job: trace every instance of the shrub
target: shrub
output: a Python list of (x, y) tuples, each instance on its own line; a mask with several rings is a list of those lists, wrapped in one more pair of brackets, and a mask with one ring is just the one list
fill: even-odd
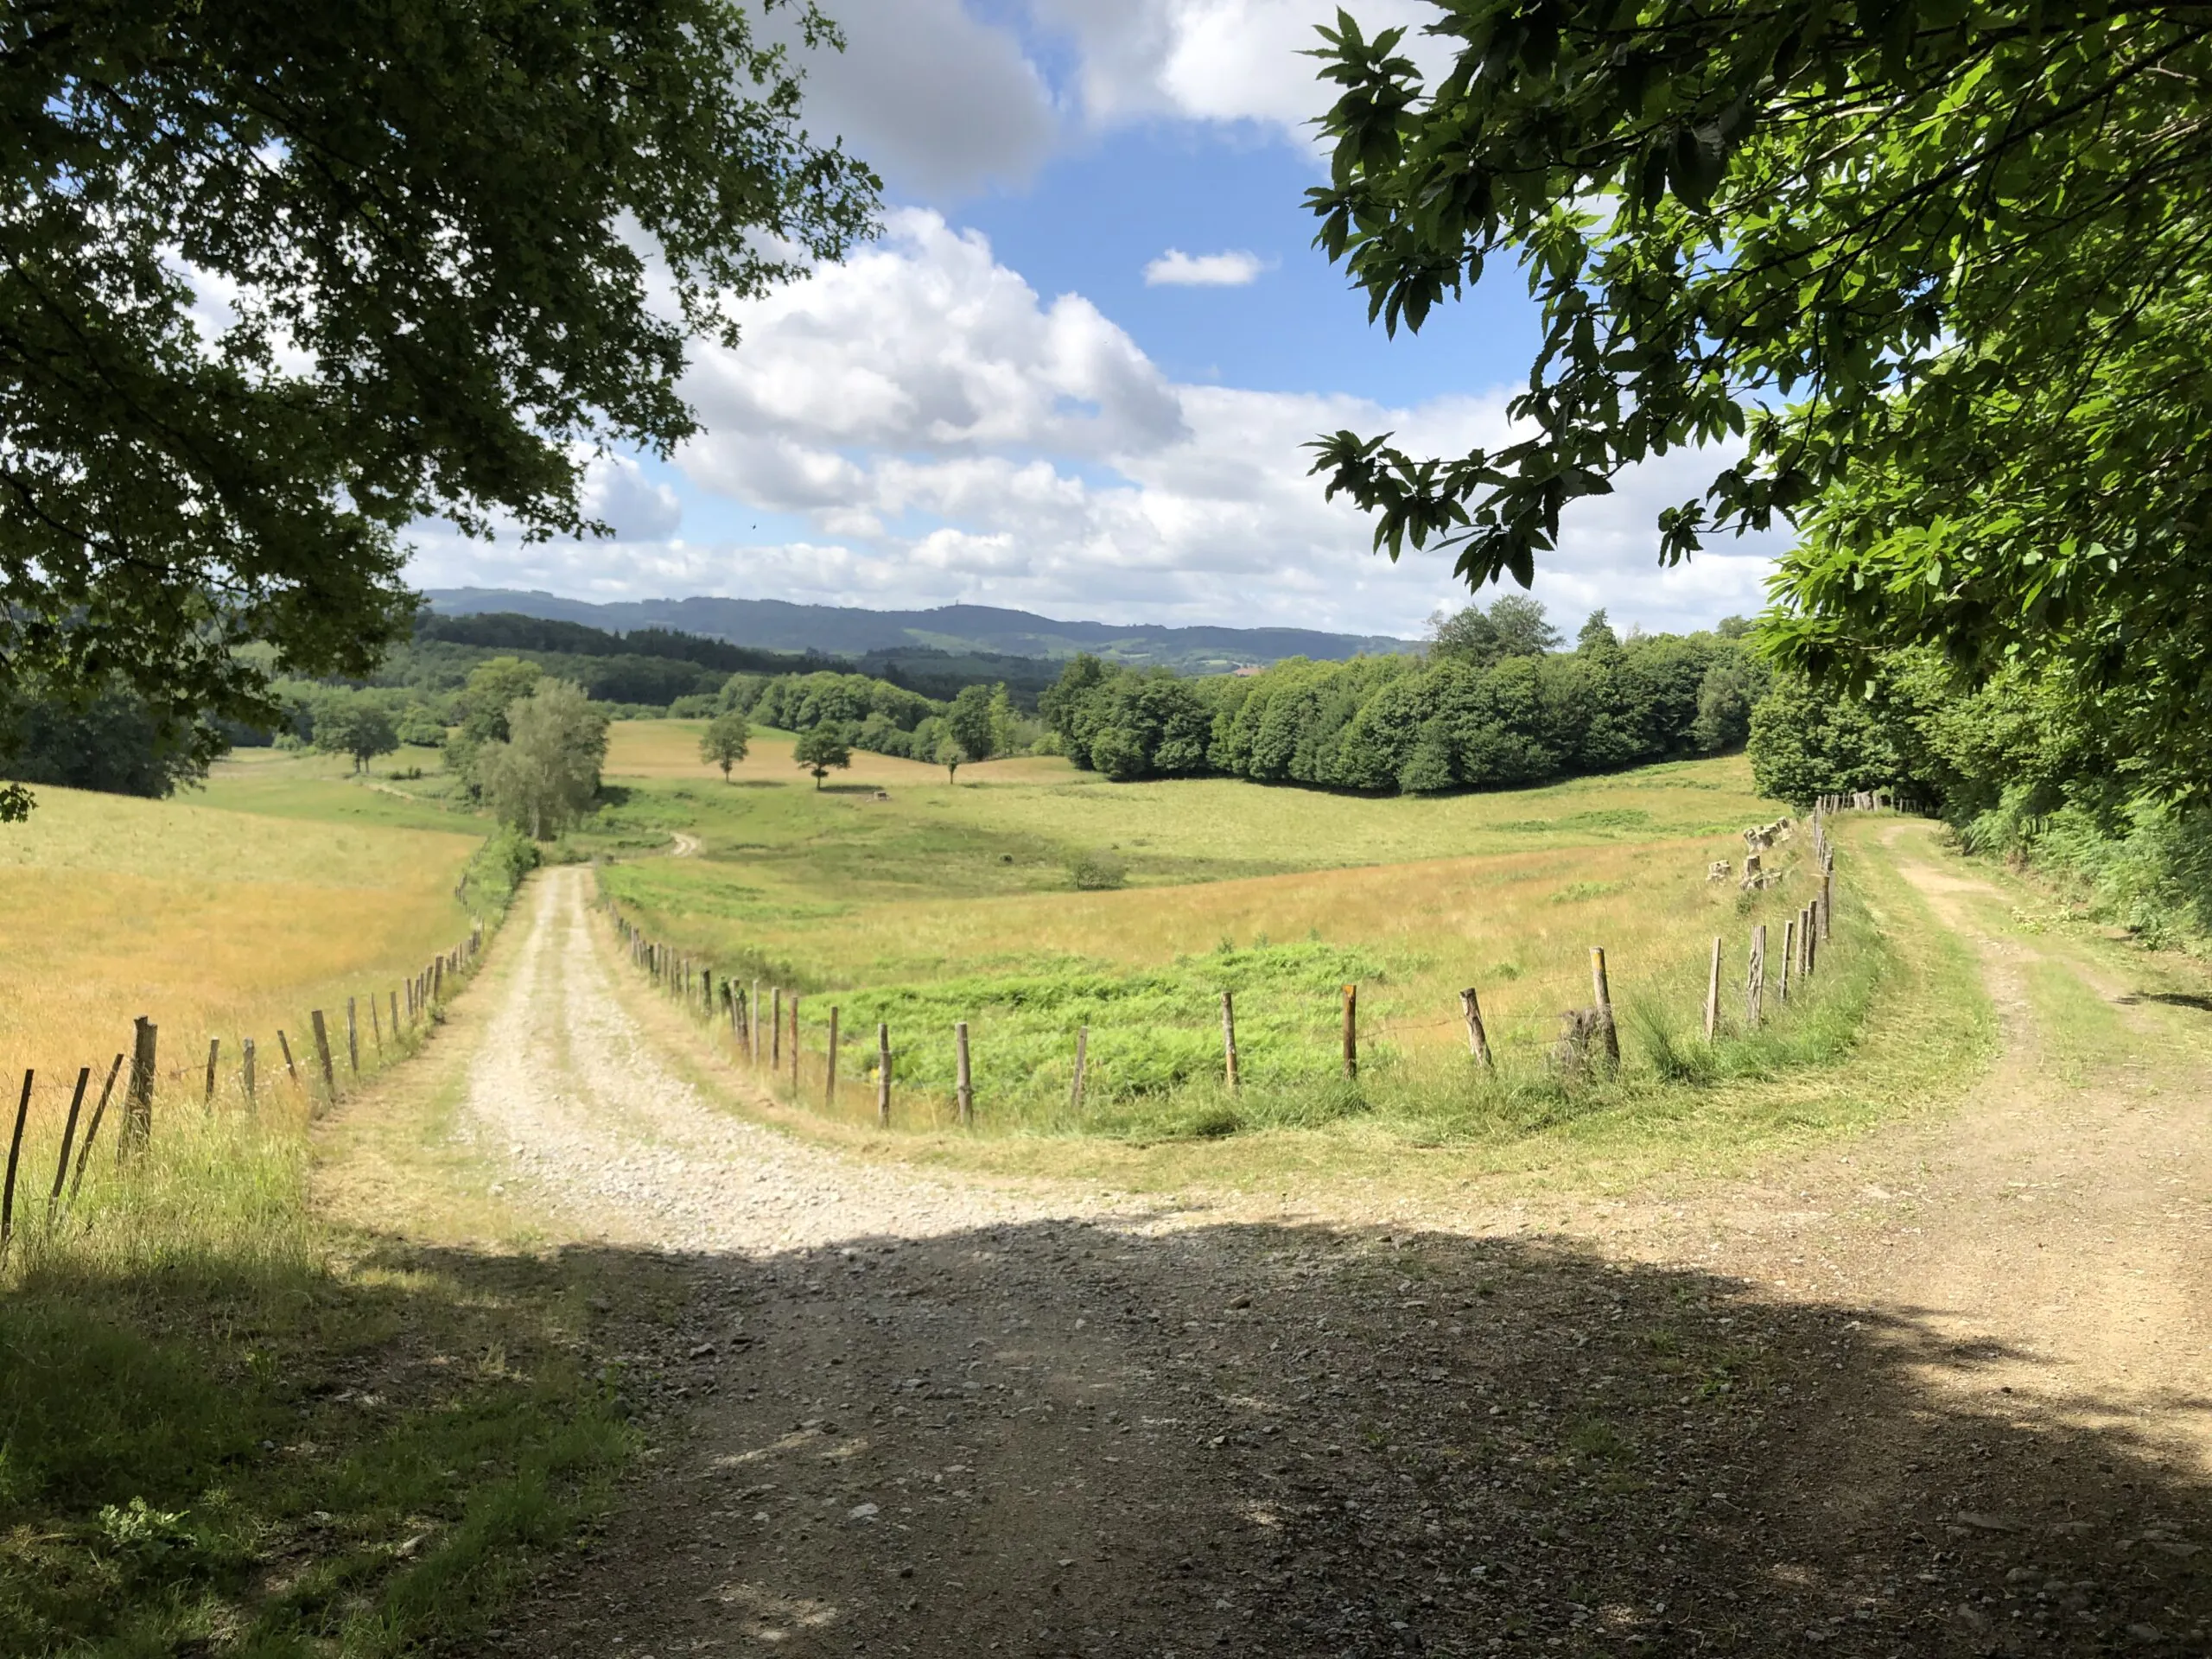
[(1097, 852), (1084, 852), (1077, 855), (1069, 861), (1068, 868), (1074, 887), (1079, 891), (1118, 890), (1126, 885), (1127, 870), (1124, 862), (1109, 854)]
[(543, 855), (537, 842), (517, 828), (505, 825), (487, 839), (464, 868), (458, 895), (472, 909), (494, 914), (505, 912), (524, 878), (541, 863)]

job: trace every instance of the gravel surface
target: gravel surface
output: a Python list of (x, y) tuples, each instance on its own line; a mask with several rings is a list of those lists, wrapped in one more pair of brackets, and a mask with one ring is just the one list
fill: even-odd
[(1955, 1120), (1872, 1140), (1688, 1205), (1563, 1206), (1573, 1224), (1554, 1236), (1493, 1230), (1485, 1217), (1314, 1223), (1241, 1211), (1149, 1207), (1072, 1189), (996, 1185), (856, 1162), (745, 1122), (686, 1082), (662, 1045), (692, 1041), (595, 942), (582, 871), (551, 871), (499, 945), (516, 959), (475, 993), (499, 998), (471, 1077), (467, 1122), (557, 1230), (681, 1268), (693, 1292), (673, 1325), (621, 1320), (613, 1373), (653, 1430), (655, 1453), (586, 1556), (543, 1581), (492, 1650), (536, 1656), (737, 1654), (2074, 1653), (2203, 1651), (2207, 1614), (2204, 1211), (2212, 1177), (2202, 1095), (2043, 1083), (2017, 995), (2020, 941), (1982, 938), (2013, 1047), (2007, 1065)]

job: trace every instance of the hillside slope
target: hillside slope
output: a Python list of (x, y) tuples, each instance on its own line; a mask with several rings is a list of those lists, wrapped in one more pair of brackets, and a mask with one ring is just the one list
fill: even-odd
[(435, 608), (447, 614), (508, 612), (620, 630), (665, 626), (759, 649), (856, 656), (916, 646), (1052, 659), (1089, 652), (1117, 662), (1205, 673), (1302, 656), (1327, 660), (1408, 650), (1411, 642), (1384, 636), (1361, 636), (1294, 628), (1180, 627), (1059, 620), (1022, 611), (975, 605), (957, 605), (921, 611), (887, 611), (705, 596), (595, 604), (537, 592), (457, 588), (428, 591)]

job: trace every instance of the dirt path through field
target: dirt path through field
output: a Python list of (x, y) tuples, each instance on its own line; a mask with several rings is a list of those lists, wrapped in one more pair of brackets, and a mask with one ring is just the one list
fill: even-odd
[[(696, 1287), (677, 1329), (637, 1332), (625, 1386), (674, 1407), (681, 1423), (586, 1559), (547, 1580), (493, 1649), (531, 1656), (744, 1654), (2007, 1653), (2202, 1650), (2206, 1618), (2208, 1245), (2212, 1145), (2197, 1007), (2139, 1000), (2063, 941), (2027, 936), (1911, 827), (1889, 849), (1942, 922), (1976, 944), (2005, 1025), (2005, 1057), (1965, 1106), (1669, 1205), (1564, 1205), (1555, 1233), (1474, 1211), (1422, 1226), (1293, 1219), (1243, 1207), (1152, 1209), (1092, 1191), (925, 1174), (809, 1147), (732, 1115), (677, 1057), (692, 1039), (597, 944), (582, 871), (550, 871), (506, 935), (465, 1120), (557, 1231), (677, 1262)], [(2053, 976), (2115, 1007), (2140, 1039), (2124, 1061), (2076, 1077), (2035, 1040), (2031, 988)]]

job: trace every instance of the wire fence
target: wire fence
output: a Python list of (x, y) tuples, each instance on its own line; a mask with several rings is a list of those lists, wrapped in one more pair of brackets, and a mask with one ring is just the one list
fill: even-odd
[[(402, 984), (347, 997), (342, 1013), (334, 1007), (309, 1009), (305, 1027), (276, 1027), (276, 1052), (273, 1057), (251, 1036), (227, 1051), (220, 1036), (210, 1036), (205, 1053), (179, 1065), (162, 1062), (159, 1026), (148, 1015), (135, 1019), (129, 1047), (114, 1054), (96, 1096), (90, 1090), (96, 1067), (79, 1067), (70, 1090), (41, 1221), (49, 1227), (60, 1223), (77, 1199), (111, 1106), (119, 1121), (109, 1138), (115, 1166), (125, 1171), (152, 1143), (158, 1105), (188, 1103), (195, 1086), (203, 1114), (233, 1107), (251, 1117), (281, 1102), (296, 1103), (310, 1113), (335, 1101), (360, 1079), (412, 1052), (481, 957), (486, 932), (480, 920), (460, 944), (439, 953)], [(40, 1083), (37, 1070), (23, 1071), (0, 1190), (0, 1260), (18, 1232), (19, 1198), (33, 1192), (25, 1165), (26, 1136)]]
[[(978, 1104), (975, 1035), (987, 1030), (987, 1008), (971, 1009), (929, 1044), (893, 1043), (887, 1021), (870, 1033), (843, 1025), (843, 1006), (830, 1002), (825, 1043), (809, 1045), (801, 1006), (838, 993), (806, 993), (729, 971), (652, 936), (607, 893), (600, 902), (632, 964), (652, 984), (695, 1016), (719, 1026), (736, 1058), (790, 1102), (836, 1115), (864, 1115), (871, 1103), (880, 1126), (892, 1126), (896, 1084), (902, 1120), (929, 1127), (973, 1126)], [(1700, 1025), (1707, 1042), (1768, 1021), (1780, 1005), (1805, 998), (1834, 929), (1835, 866), (1828, 822), (1841, 812), (1916, 810), (1891, 790), (1821, 797), (1806, 826), (1785, 819), (1745, 830), (1745, 891), (1764, 892), (1779, 874), (1764, 859), (1777, 844), (1808, 830), (1814, 894), (1778, 924), (1754, 923), (1745, 942), (1741, 979), (1731, 978), (1725, 938), (1712, 938)], [(1591, 948), (1592, 1002), (1560, 1011), (1556, 1036), (1526, 1027), (1495, 1033), (1484, 1020), (1478, 987), (1460, 990), (1459, 1012), (1433, 1018), (1385, 1016), (1362, 1027), (1357, 984), (1344, 984), (1334, 1009), (1304, 1008), (1274, 1027), (1309, 1033), (1294, 1059), (1305, 1082), (1334, 1071), (1347, 1084), (1394, 1040), (1451, 1031), (1464, 1038), (1471, 1065), (1491, 1071), (1501, 1052), (1540, 1056), (1551, 1069), (1575, 1073), (1618, 1068), (1618, 1028), (1604, 948)], [(1087, 1094), (1115, 1084), (1098, 1071), (1099, 1027), (1077, 1023), (1058, 1032), (1057, 1059), (1035, 1066), (1014, 1091), (1040, 1098), (1048, 1089), (1061, 1091), (1070, 1114), (1080, 1116)], [(1231, 1093), (1254, 1081), (1254, 1050), (1239, 1043), (1238, 993), (1218, 992), (1219, 1047), (1207, 1070), (1211, 1080)], [(1184, 1053), (1212, 1011), (1193, 1007), (1172, 1029)], [(950, 1040), (951, 1088), (917, 1088), (912, 1073), (942, 1071)], [(1334, 1028), (1334, 1041), (1317, 1045), (1310, 1034)], [(1187, 1067), (1178, 1081), (1197, 1080)]]

